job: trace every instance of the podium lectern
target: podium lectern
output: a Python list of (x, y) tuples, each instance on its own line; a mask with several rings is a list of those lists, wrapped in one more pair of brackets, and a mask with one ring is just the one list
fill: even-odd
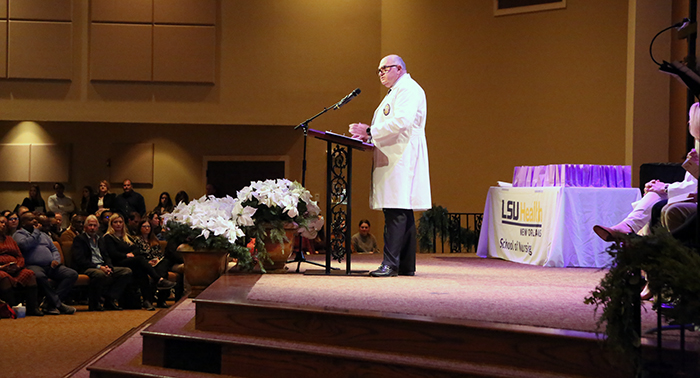
[[(324, 132), (308, 128), (308, 134), (327, 142), (327, 160), (326, 233), (326, 241), (327, 245), (325, 270), (306, 270), (304, 274), (331, 275), (331, 273), (348, 275), (367, 272), (365, 271), (351, 271), (351, 227), (352, 223), (351, 212), (351, 204), (352, 150), (368, 151), (374, 149), (373, 145), (342, 135), (329, 132)], [(331, 269), (331, 258), (341, 261), (344, 256), (346, 260), (346, 271)]]

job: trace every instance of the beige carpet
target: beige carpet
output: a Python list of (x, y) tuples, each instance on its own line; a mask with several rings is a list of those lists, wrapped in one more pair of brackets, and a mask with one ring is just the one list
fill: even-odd
[(62, 377), (108, 346), (128, 331), (144, 322), (158, 312), (139, 310), (110, 311), (99, 313), (85, 311), (88, 306), (76, 306), (79, 310), (75, 315), (67, 315), (36, 317), (28, 317), (20, 319), (0, 319), (0, 358), (1, 364), (0, 376), (7, 378), (51, 378)]
[[(365, 276), (315, 276), (295, 274), (264, 275), (249, 293), (248, 300), (295, 304), (332, 309), (372, 310), (393, 313), (440, 317), (565, 329), (592, 332), (596, 331), (594, 306), (584, 304), (583, 300), (594, 289), (606, 272), (596, 268), (552, 268), (520, 264), (497, 259), (484, 259), (471, 255), (418, 254), (416, 277), (372, 278)], [(374, 270), (381, 261), (380, 255), (352, 255), (352, 270)], [(643, 328), (653, 328), (656, 323), (655, 312), (643, 313)], [(332, 266), (341, 266), (336, 261)], [(304, 264), (309, 269), (317, 268)]]

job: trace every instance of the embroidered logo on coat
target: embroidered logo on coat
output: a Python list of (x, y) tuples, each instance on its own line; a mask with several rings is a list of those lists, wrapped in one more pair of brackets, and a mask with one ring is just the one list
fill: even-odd
[(391, 110), (391, 108), (389, 104), (386, 104), (386, 105), (383, 110), (383, 114), (386, 116), (388, 116)]

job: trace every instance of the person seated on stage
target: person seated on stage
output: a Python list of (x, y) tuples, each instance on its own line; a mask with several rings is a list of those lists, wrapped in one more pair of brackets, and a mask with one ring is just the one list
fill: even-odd
[(84, 231), (73, 239), (72, 250), (77, 270), (90, 277), (89, 290), (89, 311), (118, 310), (123, 309), (116, 303), (131, 280), (132, 272), (130, 268), (118, 266), (114, 266), (108, 253), (100, 248), (100, 241), (102, 237), (98, 235), (99, 221), (95, 215), (90, 215), (85, 218), (83, 227)]
[[(34, 213), (29, 212), (22, 215), (20, 221), (21, 227), (14, 233), (13, 237), (24, 257), (28, 268), (34, 272), (38, 284), (46, 295), (45, 313), (54, 315), (63, 314), (74, 314), (76, 309), (63, 303), (67, 298), (78, 277), (77, 272), (63, 264), (60, 253), (49, 236), (41, 231)], [(50, 284), (49, 279), (57, 283), (56, 289)]]
[(99, 218), (98, 211), (104, 209), (110, 210), (114, 206), (116, 198), (116, 194), (110, 192), (110, 186), (108, 180), (102, 180), (99, 184), (97, 193), (91, 196), (90, 200), (88, 203), (86, 210), (88, 214), (93, 214), (98, 215), (98, 220)]
[(370, 224), (369, 220), (364, 219), (359, 222), (359, 232), (353, 235), (351, 239), (351, 245), (353, 253), (379, 253), (376, 237), (370, 233)]
[[(645, 192), (643, 198), (632, 204), (633, 208), (632, 212), (618, 224), (610, 227), (595, 225), (593, 229), (596, 234), (604, 240), (609, 242), (618, 240), (623, 235), (633, 233), (644, 235), (648, 233), (649, 225), (651, 219), (652, 207), (659, 201), (668, 200), (661, 212), (662, 224), (667, 217), (666, 213), (670, 207), (677, 203), (690, 202), (694, 197), (691, 193), (697, 193), (698, 180), (690, 172), (686, 172), (684, 180), (680, 182), (670, 183), (665, 183), (658, 180), (652, 180), (645, 184)], [(700, 103), (694, 103), (691, 107), (689, 113), (689, 130), (695, 134), (700, 126)], [(687, 160), (693, 162), (697, 165), (698, 156), (696, 150), (700, 148), (698, 140), (699, 134), (695, 140), (695, 148), (688, 153)], [(676, 227), (680, 225), (673, 224), (669, 227)]]
[[(84, 224), (86, 220), (87, 216), (84, 212), (76, 212), (71, 218), (71, 223), (70, 227), (63, 232), (59, 238), (59, 242), (63, 244), (69, 242), (73, 242), (74, 238), (82, 233), (84, 229)], [(99, 220), (98, 222), (98, 228), (99, 226)]]
[(7, 225), (4, 234), (10, 236), (12, 236), (16, 231), (19, 226), (19, 217), (17, 213), (16, 212), (12, 212), (6, 217), (7, 221)]
[(127, 232), (123, 217), (119, 213), (115, 213), (110, 217), (108, 230), (105, 235), (101, 240), (100, 250), (108, 252), (114, 265), (127, 267), (132, 270), (134, 280), (138, 285), (141, 291), (142, 299), (142, 307), (147, 310), (151, 311), (155, 310), (150, 301), (155, 290), (166, 290), (174, 287), (175, 283), (159, 276), (154, 268), (144, 256), (137, 254), (138, 247), (134, 242), (131, 236)]
[[(154, 234), (150, 223), (148, 219), (143, 219), (138, 223), (139, 234), (134, 238), (135, 242), (138, 247), (136, 254), (144, 257), (155, 270), (161, 278), (167, 279), (169, 270), (171, 269), (173, 264), (166, 258), (159, 241)], [(157, 298), (156, 306), (159, 308), (168, 308), (166, 301), (169, 297), (171, 292), (169, 288), (165, 290), (157, 290), (156, 298), (152, 297), (147, 300), (152, 303)]]
[(46, 234), (50, 237), (52, 241), (59, 241), (60, 235), (55, 232), (51, 221), (46, 214), (40, 214), (37, 216), (37, 220), (40, 226), (40, 230)]
[(69, 225), (69, 221), (70, 217), (75, 210), (75, 205), (71, 197), (64, 195), (65, 186), (61, 183), (55, 183), (54, 186), (55, 194), (48, 197), (48, 209), (57, 214), (60, 213), (62, 216), (62, 220), (61, 229), (66, 229)]
[(5, 235), (4, 231), (7, 221), (4, 216), (0, 216), (0, 298), (11, 306), (17, 305), (18, 301), (16, 300), (15, 291), (22, 291), (26, 301), (26, 315), (31, 316), (43, 316), (43, 312), (39, 309), (37, 284), (34, 272), (26, 268), (24, 259), (20, 251), (18, 246), (12, 237)]
[(35, 184), (31, 184), (29, 191), (29, 196), (23, 199), (21, 206), (27, 207), (31, 212), (36, 211), (42, 213), (47, 210), (45, 202), (42, 197), (40, 187)]
[(159, 198), (158, 205), (151, 211), (161, 214), (172, 213), (174, 206), (172, 200), (168, 192), (162, 192)]

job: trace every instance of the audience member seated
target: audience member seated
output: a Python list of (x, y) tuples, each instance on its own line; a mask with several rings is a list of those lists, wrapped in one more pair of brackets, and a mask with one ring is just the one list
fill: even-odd
[(99, 218), (98, 210), (106, 209), (111, 210), (115, 205), (116, 198), (116, 194), (110, 192), (110, 186), (108, 180), (102, 180), (99, 184), (97, 193), (91, 197), (86, 210), (87, 214), (96, 214)]
[(43, 312), (39, 309), (37, 284), (34, 272), (25, 267), (25, 261), (14, 239), (4, 234), (7, 220), (4, 216), (0, 216), (0, 298), (11, 306), (15, 306), (19, 303), (15, 295), (15, 290), (23, 292), (26, 302), (26, 314), (29, 316), (43, 316)]
[(207, 197), (212, 196), (217, 197), (217, 189), (214, 184), (208, 183), (205, 187), (205, 194)]
[(7, 221), (7, 225), (5, 231), (5, 235), (12, 236), (16, 231), (19, 225), (19, 217), (17, 213), (13, 212), (12, 212), (6, 217)]
[(47, 211), (46, 215), (49, 219), (51, 223), (51, 226), (54, 232), (60, 235), (65, 229), (62, 228), (63, 218), (61, 214), (56, 214), (51, 211)]
[(57, 214), (61, 214), (62, 220), (61, 229), (65, 229), (69, 226), (69, 222), (71, 215), (75, 210), (75, 206), (72, 199), (64, 194), (65, 186), (61, 183), (55, 183), (54, 186), (55, 194), (50, 196), (48, 199), (48, 209)]
[(151, 225), (152, 231), (158, 240), (165, 240), (164, 238), (162, 224), (162, 219), (159, 213), (155, 212), (150, 212), (147, 219)]
[(351, 239), (351, 245), (353, 253), (378, 253), (379, 251), (376, 239), (374, 235), (370, 233), (370, 224), (369, 220), (364, 219), (359, 222), (359, 232), (353, 235)]
[(72, 247), (73, 257), (78, 271), (90, 277), (89, 292), (89, 311), (118, 310), (122, 309), (117, 303), (131, 279), (132, 271), (128, 267), (114, 266), (108, 253), (100, 248), (101, 238), (97, 233), (99, 225), (96, 215), (90, 215), (85, 218), (84, 227), (84, 232), (74, 238)]
[(60, 235), (56, 233), (49, 217), (45, 214), (40, 214), (36, 217), (40, 227), (40, 230), (46, 234), (50, 237), (52, 241), (60, 241)]
[(98, 230), (99, 235), (104, 235), (107, 231), (109, 223), (109, 220), (114, 213), (108, 210), (98, 210), (98, 214), (99, 218), (100, 226)]
[[(169, 270), (171, 269), (173, 264), (165, 257), (164, 253), (161, 249), (161, 245), (152, 230), (150, 222), (146, 219), (142, 219), (138, 224), (139, 234), (134, 238), (138, 248), (136, 254), (138, 256), (143, 256), (155, 270), (160, 277), (167, 279)], [(157, 291), (157, 298), (149, 298), (150, 303), (157, 299), (157, 307), (162, 308), (167, 308), (166, 300), (170, 295), (170, 289)]]
[(29, 196), (24, 199), (21, 205), (28, 208), (32, 212), (36, 211), (40, 213), (47, 211), (45, 202), (41, 195), (40, 187), (35, 184), (31, 184), (29, 191)]
[(28, 212), (30, 212), (28, 208), (25, 206), (18, 206), (16, 210), (17, 215), (20, 217), (25, 213)]
[[(686, 172), (684, 180), (680, 182), (670, 183), (665, 183), (658, 180), (652, 180), (646, 183), (643, 198), (632, 204), (633, 209), (631, 213), (619, 223), (610, 227), (598, 225), (594, 226), (594, 232), (605, 241), (617, 241), (621, 235), (632, 233), (647, 235), (653, 206), (660, 201), (666, 200), (667, 204), (662, 208), (661, 217), (662, 223), (670, 221), (675, 224), (669, 226), (675, 228), (684, 223), (669, 219), (666, 213), (670, 207), (678, 203), (692, 202), (697, 189), (698, 181), (690, 172)], [(700, 124), (700, 103), (694, 103), (691, 107), (689, 113), (689, 128), (693, 133)], [(690, 151), (687, 156), (688, 160), (694, 161), (697, 167), (697, 154), (696, 150), (700, 148), (697, 137), (694, 142), (696, 148)]]
[(172, 200), (168, 192), (162, 192), (159, 198), (159, 202), (157, 206), (151, 211), (163, 215), (161, 214), (171, 213), (174, 207)]
[(175, 197), (174, 206), (178, 206), (181, 202), (184, 202), (186, 204), (190, 203), (189, 202), (189, 197), (187, 193), (183, 190), (177, 193)]
[[(28, 268), (34, 272), (38, 284), (46, 296), (44, 313), (55, 315), (60, 314), (74, 314), (76, 309), (63, 303), (70, 292), (78, 277), (77, 272), (63, 265), (60, 254), (50, 237), (40, 230), (36, 217), (30, 212), (22, 215), (20, 222), (21, 227), (14, 233), (13, 237), (24, 257)], [(55, 290), (50, 283), (49, 278), (58, 284)]]
[(142, 217), (138, 212), (134, 211), (133, 211), (129, 214), (127, 228), (129, 233), (131, 236), (135, 236), (139, 235), (140, 231), (139, 230), (139, 224), (142, 219)]
[(131, 211), (135, 211), (142, 215), (146, 213), (145, 202), (143, 196), (139, 193), (134, 191), (132, 183), (129, 179), (123, 180), (123, 193), (117, 196), (115, 203), (116, 210), (112, 210), (120, 213), (125, 220), (127, 218)]
[(80, 208), (79, 210), (86, 213), (88, 205), (91, 199), (95, 194), (94, 190), (91, 186), (87, 185), (83, 187), (83, 189), (81, 199)]
[[(87, 216), (81, 212), (76, 212), (71, 218), (71, 223), (70, 227), (63, 232), (59, 238), (59, 242), (63, 244), (69, 242), (73, 242), (74, 238), (82, 233), (84, 229), (84, 224), (86, 220)], [(98, 228), (99, 226), (99, 220), (98, 222)], [(97, 217), (94, 218), (97, 219)]]
[(138, 247), (126, 231), (126, 227), (123, 218), (120, 214), (116, 213), (110, 217), (108, 231), (101, 240), (100, 250), (105, 251), (109, 254), (114, 265), (127, 267), (132, 270), (134, 280), (141, 290), (142, 298), (142, 307), (147, 310), (152, 311), (155, 309), (149, 299), (152, 298), (155, 290), (166, 290), (174, 287), (175, 283), (161, 277), (158, 274), (145, 257), (141, 255), (136, 255)]
[(165, 248), (164, 255), (165, 257), (171, 265), (170, 270), (171, 272), (178, 273), (177, 278), (177, 284), (174, 290), (175, 297), (175, 301), (178, 301), (184, 294), (185, 285), (184, 282), (184, 260), (181, 253), (177, 249), (178, 245), (174, 242), (168, 241)]

